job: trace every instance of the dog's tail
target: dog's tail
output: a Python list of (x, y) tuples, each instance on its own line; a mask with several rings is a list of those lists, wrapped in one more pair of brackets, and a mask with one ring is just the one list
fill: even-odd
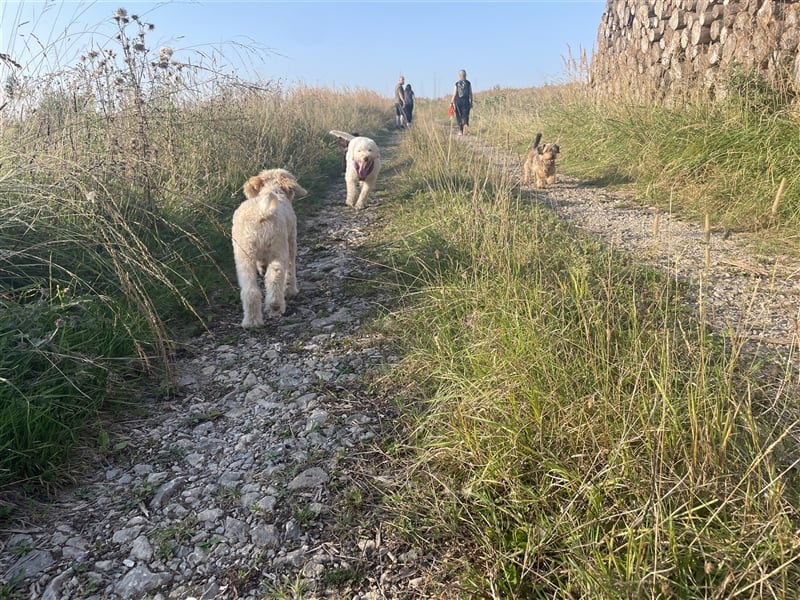
[(538, 134), (537, 132), (535, 139), (533, 143), (533, 147), (534, 149), (538, 148), (540, 140), (541, 140), (542, 134), (540, 131)]
[[(243, 190), (246, 198), (250, 200), (258, 198), (258, 211), (260, 219), (266, 219), (275, 211), (280, 199), (277, 193), (273, 191), (263, 194), (259, 199), (258, 197), (261, 192), (265, 182), (263, 178), (259, 176), (253, 176), (244, 183)], [(302, 193), (307, 193), (302, 189), (297, 186)]]
[(259, 199), (259, 218), (263, 220), (268, 219), (275, 211), (280, 201), (280, 196), (276, 193), (271, 191)]
[(329, 133), (334, 136), (347, 141), (350, 141), (356, 137), (358, 137), (350, 133), (338, 130), (331, 130)]

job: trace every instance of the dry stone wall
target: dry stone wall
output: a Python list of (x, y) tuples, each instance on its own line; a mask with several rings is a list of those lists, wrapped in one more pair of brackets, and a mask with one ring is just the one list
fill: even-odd
[(597, 47), (593, 55), (589, 80), (599, 97), (616, 97), (620, 95), (641, 99), (666, 98), (701, 92), (717, 96), (723, 94), (733, 66), (739, 66), (746, 72), (758, 71), (773, 86), (800, 87), (800, 59), (797, 54), (800, 43), (800, 0), (608, 0), (599, 29)]

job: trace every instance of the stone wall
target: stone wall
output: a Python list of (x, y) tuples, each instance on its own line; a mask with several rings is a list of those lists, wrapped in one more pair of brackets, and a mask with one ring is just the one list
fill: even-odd
[(780, 89), (788, 85), (794, 89), (800, 86), (800, 58), (797, 53), (800, 42), (800, 0), (607, 0), (606, 9), (599, 28), (597, 46), (592, 59), (589, 78), (591, 86), (599, 97), (617, 97), (621, 95), (636, 99), (664, 98), (701, 93), (717, 96), (723, 94), (733, 66), (737, 65), (747, 72), (757, 71), (772, 85)]

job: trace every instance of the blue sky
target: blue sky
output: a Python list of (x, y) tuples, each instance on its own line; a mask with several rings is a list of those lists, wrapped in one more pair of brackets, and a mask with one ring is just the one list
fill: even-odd
[[(246, 79), (279, 79), (287, 88), (297, 84), (342, 89), (369, 89), (389, 97), (401, 72), (420, 97), (439, 97), (450, 93), (459, 69), (465, 68), (476, 92), (497, 87), (530, 87), (566, 80), (563, 61), (570, 51), (577, 57), (583, 48), (591, 56), (606, 0), (578, 0), (511, 2), (427, 2), (325, 2), (205, 1), (144, 2), (140, 1), (90, 2), (0, 0), (0, 49), (30, 70), (39, 71), (71, 66), (90, 44), (107, 45), (117, 30), (112, 17), (120, 5), (156, 26), (146, 37), (149, 48), (165, 45), (175, 48), (175, 59), (196, 61), (198, 53), (222, 57), (219, 69), (236, 72)], [(0, 77), (5, 78), (9, 67), (0, 63)]]

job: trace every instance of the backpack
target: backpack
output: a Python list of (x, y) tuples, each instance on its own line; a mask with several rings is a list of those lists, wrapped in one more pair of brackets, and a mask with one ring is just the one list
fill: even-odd
[(470, 90), (471, 86), (469, 80), (458, 80), (455, 85), (456, 85), (457, 93), (458, 98), (463, 99), (465, 98), (468, 99), (470, 94)]
[(404, 100), (406, 105), (413, 105), (414, 101), (414, 95), (413, 91), (409, 90), (408, 90), (404, 92)]

